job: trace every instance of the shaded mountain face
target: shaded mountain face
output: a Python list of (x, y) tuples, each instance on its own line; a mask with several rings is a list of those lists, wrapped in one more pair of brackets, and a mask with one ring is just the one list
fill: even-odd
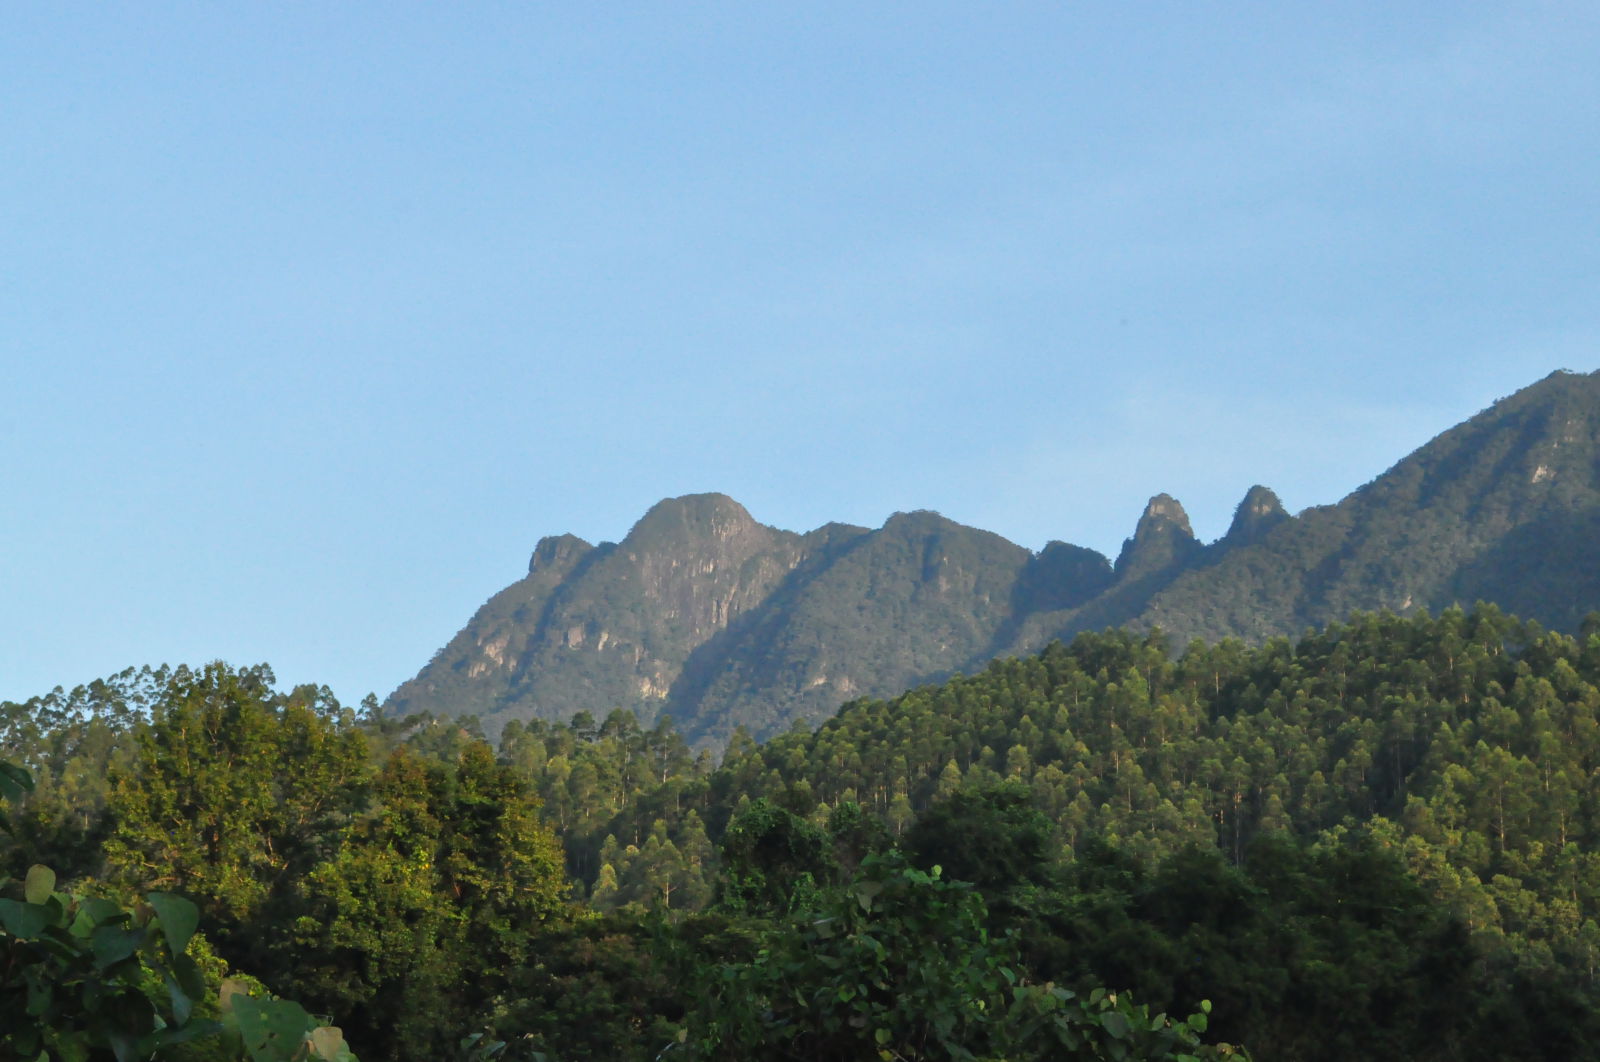
[(425, 710), (444, 715), (477, 714), (489, 721), (534, 716), (568, 718), (585, 709), (603, 715), (615, 708), (629, 708), (647, 720), (658, 713), (692, 652), (767, 599), (817, 547), (820, 535), (802, 536), (757, 524), (740, 505), (722, 495), (708, 494), (666, 500), (653, 507), (621, 542), (593, 547), (571, 536), (540, 540), (525, 578), (494, 596), (416, 678), (399, 687), (388, 703), (399, 712)]
[[(1234, 530), (1213, 548), (1214, 553), (1152, 596), (1135, 622), (1209, 640), (1233, 634), (1254, 641), (1336, 621), (1358, 609), (1387, 608), (1402, 613), (1486, 600), (1555, 628), (1573, 630), (1600, 602), (1600, 463), (1600, 375), (1555, 374), (1513, 395), (1433, 440), (1336, 505), (1314, 508), (1293, 518), (1249, 516), (1254, 528), (1233, 548)], [(1250, 497), (1233, 523), (1239, 531)]]
[(1258, 485), (1252, 487), (1237, 507), (1229, 529), (1221, 542), (1230, 547), (1252, 544), (1261, 540), (1275, 527), (1290, 518), (1276, 494), (1268, 488)]
[(571, 536), (540, 541), (525, 578), (493, 597), (427, 667), (391, 695), (386, 708), (396, 713), (477, 714), (492, 732), (514, 717), (570, 718), (582, 710), (601, 717), (620, 707), (648, 721), (665, 712), (688, 734), (707, 742), (722, 741), (739, 722), (762, 735), (829, 715), (846, 699), (888, 693), (991, 657), (1031, 552), (988, 532), (959, 525), (929, 511), (895, 515), (878, 531), (832, 523), (802, 536), (756, 523), (736, 501), (709, 493), (667, 500), (652, 508), (620, 543), (593, 547)]
[(1186, 512), (1177, 500), (1163, 493), (1151, 499), (1137, 524), (1134, 535), (1126, 541), (1114, 567), (1117, 577), (1125, 580), (1138, 579), (1185, 567), (1202, 548), (1194, 536)]
[(1600, 601), (1600, 377), (1558, 373), (1512, 396), (1432, 441), (1341, 502), (1291, 516), (1265, 486), (1248, 490), (1225, 536), (1208, 546), (1196, 540), (1181, 504), (1165, 493), (1153, 497), (1115, 562), (1092, 550), (1054, 541), (1038, 553), (926, 511), (896, 514), (877, 530), (833, 523), (802, 535), (758, 524), (736, 501), (716, 493), (668, 499), (653, 507), (620, 543), (594, 546), (568, 534), (540, 540), (524, 577), (489, 600), (421, 672), (390, 695), (388, 711), (479, 715), (493, 734), (510, 719), (633, 710), (646, 722), (665, 712), (702, 744), (719, 744), (741, 723), (759, 737), (826, 717), (853, 697), (883, 697), (1090, 629), (1161, 626), (1181, 645), (1192, 638), (1261, 640), (1341, 618), (1353, 610), (1387, 608), (1401, 613), (1488, 600), (1548, 625), (1572, 630)]

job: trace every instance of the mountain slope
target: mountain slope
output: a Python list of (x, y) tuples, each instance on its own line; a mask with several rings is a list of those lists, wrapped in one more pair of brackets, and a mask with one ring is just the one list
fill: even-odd
[(621, 543), (592, 547), (570, 536), (540, 541), (526, 577), (494, 597), (418, 676), (400, 687), (388, 701), (393, 710), (512, 717), (569, 718), (583, 709), (604, 714), (615, 708), (631, 709), (647, 720), (657, 713), (691, 652), (768, 596), (807, 555), (813, 538), (758, 525), (741, 506), (724, 496), (712, 494), (665, 500), (649, 510)]
[(1181, 504), (1164, 493), (1154, 496), (1114, 563), (1093, 550), (1053, 541), (1038, 553), (930, 512), (897, 513), (876, 531), (837, 523), (803, 534), (766, 527), (725, 495), (705, 494), (665, 500), (651, 509), (620, 543), (592, 546), (570, 535), (540, 540), (525, 577), (493, 597), (431, 662), (389, 698), (388, 711), (480, 715), (492, 732), (512, 718), (560, 718), (630, 709), (647, 721), (666, 712), (692, 740), (720, 744), (741, 722), (760, 737), (829, 715), (849, 698), (884, 696), (1087, 630), (1121, 626), (1167, 629), (1175, 642), (1236, 636), (1255, 642), (1337, 620), (1355, 610), (1389, 609), (1403, 613), (1484, 599), (1550, 626), (1573, 630), (1600, 597), (1600, 378), (1556, 372), (1436, 438), (1339, 503), (1290, 516), (1270, 489), (1251, 487), (1225, 536), (1208, 546), (1195, 539)]
[(827, 717), (844, 701), (880, 690), (897, 690), (991, 658), (995, 637), (1012, 615), (1012, 594), (1032, 554), (997, 535), (960, 525), (929, 511), (891, 516), (882, 529), (857, 537), (824, 567), (770, 604), (763, 625), (731, 648), (695, 706), (697, 736), (725, 737), (738, 722), (765, 733), (794, 718), (809, 720)]
[(1159, 626), (1182, 638), (1235, 635), (1254, 640), (1325, 624), (1358, 609), (1388, 608), (1401, 613), (1484, 599), (1548, 625), (1572, 630), (1600, 599), (1600, 469), (1600, 376), (1557, 373), (1498, 403), (1433, 440), (1334, 506), (1316, 508), (1268, 528), (1249, 548), (1218, 551), (1213, 563), (1197, 565), (1154, 594), (1134, 621), (1138, 627)]
[(389, 697), (389, 711), (480, 715), (493, 730), (511, 718), (569, 718), (582, 710), (601, 716), (622, 707), (648, 720), (666, 712), (697, 739), (721, 740), (741, 721), (763, 734), (831, 714), (840, 702), (860, 695), (882, 696), (992, 656), (997, 635), (1013, 614), (1012, 596), (1033, 555), (1006, 540), (926, 512), (895, 515), (878, 531), (834, 523), (802, 536), (757, 524), (734, 500), (711, 493), (662, 501), (619, 544), (593, 547), (570, 537), (540, 542), (527, 577), (493, 597), (429, 665)]

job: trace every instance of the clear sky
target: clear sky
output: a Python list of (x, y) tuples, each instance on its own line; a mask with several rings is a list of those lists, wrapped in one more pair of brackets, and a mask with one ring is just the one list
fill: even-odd
[(1252, 483), (1274, 487), (1291, 510), (1337, 500), (1449, 425), (1558, 368), (1600, 368), (1600, 6), (1533, 3), (415, 3), (373, 3), (13, 4), (0, 23), (0, 698), (20, 698), (143, 663), (270, 662), (283, 683), (325, 682), (349, 702), (413, 675), (489, 595), (520, 576), (538, 537), (563, 531), (614, 541), (659, 497), (713, 489), (733, 495), (761, 521), (800, 531), (834, 519), (878, 527), (892, 511), (927, 507), (1035, 548), (1057, 538), (1115, 553), (1152, 493), (1177, 495), (1203, 539), (1216, 538)]

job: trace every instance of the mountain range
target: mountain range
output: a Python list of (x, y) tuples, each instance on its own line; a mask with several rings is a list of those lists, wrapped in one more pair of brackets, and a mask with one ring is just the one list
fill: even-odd
[(1227, 534), (1209, 545), (1195, 538), (1181, 503), (1164, 493), (1153, 497), (1114, 561), (1091, 549), (1053, 541), (1037, 552), (928, 511), (893, 514), (878, 530), (834, 522), (802, 534), (763, 525), (724, 494), (700, 494), (662, 500), (619, 542), (594, 545), (568, 534), (544, 538), (535, 546), (526, 576), (494, 595), (425, 667), (388, 697), (386, 712), (478, 716), (492, 734), (513, 718), (558, 719), (630, 709), (646, 722), (668, 713), (684, 734), (702, 745), (721, 745), (741, 723), (757, 738), (827, 717), (847, 700), (886, 696), (1095, 628), (1162, 628), (1179, 648), (1191, 639), (1261, 642), (1365, 610), (1417, 611), (1485, 600), (1550, 627), (1573, 630), (1600, 604), (1600, 375), (1556, 372), (1448, 430), (1337, 503), (1289, 514), (1271, 490), (1256, 485), (1241, 499)]

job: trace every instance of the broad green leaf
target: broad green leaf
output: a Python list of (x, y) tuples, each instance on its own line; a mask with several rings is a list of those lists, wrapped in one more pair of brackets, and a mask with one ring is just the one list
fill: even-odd
[(196, 961), (185, 953), (173, 958), (171, 969), (178, 983), (187, 995), (194, 999), (202, 998), (206, 993), (206, 985), (204, 975)]
[(121, 1029), (115, 1029), (106, 1031), (105, 1036), (118, 1062), (138, 1062), (140, 1053), (136, 1038), (126, 1031)]
[(34, 939), (50, 924), (49, 910), (41, 905), (0, 898), (0, 925), (9, 933), (21, 939)]
[(172, 953), (176, 955), (183, 953), (198, 927), (199, 921), (199, 911), (195, 904), (180, 895), (162, 892), (148, 894), (147, 900), (155, 911)]
[(75, 937), (88, 938), (96, 927), (110, 921), (129, 918), (128, 913), (114, 902), (104, 898), (90, 897), (78, 901), (77, 914), (69, 930)]
[(175, 977), (168, 975), (163, 977), (163, 981), (167, 989), (174, 1019), (179, 1026), (186, 1024), (191, 1014), (193, 1006), (193, 1001), (191, 997), (178, 982)]
[(1120, 1012), (1111, 1011), (1104, 1014), (1102, 1021), (1103, 1026), (1112, 1037), (1118, 1040), (1125, 1038), (1130, 1030), (1127, 1020)]
[(37, 1017), (46, 1014), (50, 1010), (53, 1000), (54, 985), (47, 979), (43, 978), (29, 979), (26, 1012), (31, 1016)]
[(100, 925), (93, 933), (90, 941), (97, 969), (104, 971), (134, 955), (144, 940), (144, 934), (142, 930), (126, 929), (116, 925)]
[(306, 1033), (315, 1025), (302, 1007), (291, 1001), (262, 999), (236, 994), (232, 1000), (233, 1011), (246, 1046), (254, 1062), (287, 1062), (305, 1041)]
[(884, 883), (876, 881), (863, 881), (856, 885), (854, 891), (857, 902), (863, 912), (868, 913), (872, 911), (875, 899), (884, 888)]
[(54, 890), (57, 876), (53, 870), (43, 865), (35, 864), (28, 869), (24, 887), (24, 896), (28, 903), (42, 905), (49, 899)]
[(99, 1005), (93, 1012), (99, 1031), (110, 1045), (119, 1062), (141, 1062), (146, 1056), (140, 1049), (139, 1041), (157, 1026), (157, 1016), (154, 1006), (141, 992), (125, 991), (111, 997)]
[(25, 792), (31, 791), (34, 787), (32, 776), (27, 770), (9, 762), (0, 761), (0, 798), (13, 802), (20, 799)]

